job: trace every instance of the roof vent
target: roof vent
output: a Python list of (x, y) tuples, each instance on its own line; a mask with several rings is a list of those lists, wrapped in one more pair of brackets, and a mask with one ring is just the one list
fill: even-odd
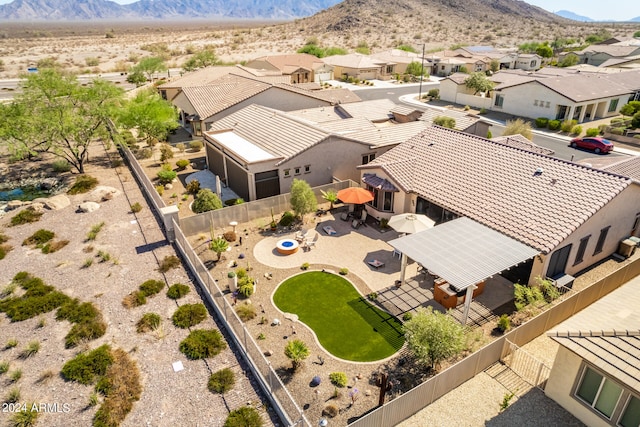
[(535, 172), (535, 175), (540, 175), (544, 172), (543, 168), (539, 167), (538, 167)]

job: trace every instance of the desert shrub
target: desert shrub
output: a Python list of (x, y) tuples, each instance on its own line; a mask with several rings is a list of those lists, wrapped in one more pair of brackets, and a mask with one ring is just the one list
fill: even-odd
[(342, 268), (339, 270), (339, 274), (342, 275), (347, 275), (349, 271), (348, 268)]
[(225, 368), (212, 374), (209, 378), (207, 385), (208, 388), (211, 392), (223, 394), (232, 389), (235, 383), (235, 377), (233, 371), (229, 368)]
[(160, 262), (158, 270), (162, 273), (165, 273), (171, 269), (179, 267), (181, 264), (180, 260), (177, 256), (173, 255), (168, 255), (170, 256), (165, 256), (161, 262)]
[(207, 317), (208, 313), (206, 308), (201, 302), (196, 304), (186, 304), (178, 308), (174, 313), (172, 317), (172, 320), (175, 326), (182, 328), (188, 328), (196, 325), (202, 322)]
[(87, 235), (86, 239), (87, 241), (91, 241), (96, 240), (97, 236), (104, 226), (106, 224), (103, 222), (96, 224), (93, 225)]
[(104, 322), (101, 315), (91, 321), (74, 324), (69, 332), (65, 337), (65, 348), (71, 348), (75, 347), (84, 341), (97, 339), (105, 334), (107, 325)]
[(223, 238), (228, 242), (233, 242), (237, 240), (237, 236), (236, 232), (232, 231), (228, 231), (223, 234)]
[(560, 129), (561, 125), (561, 122), (558, 120), (549, 120), (548, 126), (549, 130), (556, 130)]
[(222, 336), (219, 331), (214, 329), (206, 330), (199, 329), (191, 332), (179, 345), (179, 350), (190, 359), (194, 360), (206, 358), (214, 356), (218, 354), (227, 347), (227, 346)]
[(87, 175), (78, 175), (74, 183), (68, 191), (67, 193), (71, 195), (80, 194), (85, 193), (95, 188), (98, 184), (98, 180), (94, 177)]
[(197, 179), (193, 179), (193, 180), (186, 184), (186, 191), (190, 194), (197, 194), (200, 190), (200, 184), (198, 180)]
[(612, 134), (617, 135), (624, 135), (625, 129), (624, 127), (617, 127), (613, 128), (610, 128), (609, 132)]
[(164, 187), (163, 185), (159, 185), (155, 187), (156, 189), (156, 190), (160, 196), (162, 196), (164, 192)]
[(228, 199), (224, 201), (224, 203), (226, 206), (230, 206), (237, 205), (241, 204), (245, 202), (242, 198), (231, 198), (233, 199)]
[(74, 381), (85, 385), (93, 383), (97, 378), (105, 375), (109, 366), (113, 363), (113, 358), (110, 347), (105, 344), (87, 353), (81, 353), (66, 363), (63, 367), (61, 373), (64, 379), (68, 381)]
[(170, 145), (166, 144), (161, 144), (160, 147), (160, 151), (161, 153), (160, 160), (163, 164), (164, 163), (168, 160), (173, 158), (174, 154), (172, 149)]
[(11, 251), (14, 248), (10, 245), (6, 244), (0, 244), (0, 260), (4, 259), (7, 253)]
[(295, 220), (295, 217), (293, 213), (289, 211), (285, 211), (282, 215), (279, 222), (279, 225), (287, 227), (291, 225)]
[(136, 324), (136, 330), (138, 333), (142, 333), (154, 330), (160, 326), (161, 322), (161, 318), (158, 314), (150, 312), (151, 313), (145, 313), (142, 317)]
[(249, 276), (246, 269), (241, 267), (242, 268), (238, 268), (235, 272), (238, 277), (239, 281), (240, 280)]
[(158, 280), (150, 279), (141, 284), (138, 289), (143, 292), (146, 297), (150, 297), (155, 295), (161, 291), (164, 287), (164, 282)]
[(544, 117), (540, 117), (535, 119), (535, 124), (537, 128), (545, 128), (548, 126), (549, 120), (549, 119)]
[(69, 245), (69, 240), (59, 240), (57, 241), (52, 241), (42, 246), (42, 253), (47, 254), (56, 252), (61, 249), (65, 247), (68, 243)]
[(9, 362), (3, 362), (5, 361), (1, 362), (0, 363), (0, 375), (5, 373), (8, 372), (10, 366)]
[(447, 128), (454, 129), (456, 125), (456, 122), (454, 118), (445, 116), (438, 116), (433, 119), (433, 124)]
[(405, 312), (402, 317), (403, 321), (408, 321), (412, 319), (413, 318), (413, 314), (410, 312)]
[(26, 359), (36, 354), (40, 349), (40, 342), (38, 341), (32, 341), (28, 343), (27, 347), (24, 348), (20, 354), (20, 358), (25, 359)]
[(19, 412), (15, 412), (11, 418), (8, 426), (17, 427), (28, 427), (36, 425), (37, 420), (40, 412), (36, 408), (39, 406), (34, 402), (32, 403), (25, 403), (21, 410)]
[(125, 297), (124, 297), (122, 302), (123, 306), (127, 308), (136, 307), (146, 304), (146, 297), (144, 293), (138, 290), (131, 293)]
[(184, 153), (186, 149), (186, 145), (183, 143), (178, 143), (174, 146), (182, 153)]
[(582, 132), (582, 126), (578, 125), (576, 125), (571, 128), (571, 132), (569, 132), (573, 135), (580, 135)]
[(302, 270), (308, 270), (310, 266), (311, 265), (307, 262), (306, 262), (302, 264), (301, 267)]
[(152, 149), (146, 147), (136, 151), (136, 158), (141, 159), (149, 159), (153, 156), (153, 152)]
[(167, 292), (167, 297), (171, 299), (177, 299), (181, 298), (190, 292), (190, 289), (188, 285), (183, 284), (179, 283), (177, 283), (170, 286)]
[(69, 297), (58, 291), (52, 286), (45, 285), (42, 279), (27, 274), (18, 273), (14, 278), (14, 282), (27, 291), (20, 298), (8, 298), (0, 301), (0, 312), (3, 312), (14, 322), (26, 320), (51, 311), (59, 307), (68, 301)]
[(201, 213), (222, 208), (223, 206), (221, 201), (217, 194), (213, 193), (210, 189), (200, 189), (197, 194), (192, 205), (193, 212), (197, 213)]
[(569, 133), (573, 127), (577, 125), (577, 121), (575, 120), (566, 120), (561, 123), (561, 131), (564, 132)]
[(79, 323), (88, 322), (100, 316), (99, 310), (90, 302), (81, 302), (77, 298), (68, 301), (57, 310), (56, 315), (56, 320), (67, 320), (72, 323)]
[(40, 229), (33, 234), (29, 237), (24, 240), (22, 244), (24, 246), (34, 245), (40, 247), (51, 240), (55, 237), (55, 233), (51, 231), (44, 229)]
[(430, 89), (427, 93), (427, 94), (430, 98), (439, 99), (439, 89)]
[(263, 427), (263, 422), (258, 412), (254, 407), (244, 406), (230, 412), (223, 426), (226, 427)]
[(143, 206), (138, 202), (136, 202), (130, 206), (131, 208), (131, 212), (136, 213), (140, 212), (143, 208)]
[(175, 172), (176, 171), (163, 169), (157, 172), (157, 176), (159, 180), (160, 183), (166, 184), (171, 183), (177, 177), (177, 173)]
[(337, 387), (345, 387), (347, 384), (348, 380), (347, 375), (343, 372), (334, 372), (329, 375), (329, 378), (332, 384)]
[(251, 304), (241, 304), (236, 307), (236, 312), (239, 318), (244, 322), (254, 319), (256, 316), (256, 311), (255, 307)]
[(38, 212), (28, 209), (24, 209), (21, 211), (13, 217), (12, 217), (10, 222), (10, 226), (15, 226), (30, 223), (37, 222), (43, 214), (42, 212)]
[(339, 412), (338, 408), (334, 405), (330, 404), (326, 406), (325, 407), (322, 412), (323, 415), (332, 418), (336, 417), (339, 413)]
[(511, 326), (509, 316), (506, 314), (502, 314), (498, 320), (497, 325), (498, 329), (502, 332), (505, 332), (509, 330)]
[(243, 280), (239, 280), (238, 287), (238, 293), (245, 298), (247, 298), (251, 296), (254, 292), (255, 287), (254, 286), (253, 279), (250, 279), (245, 281)]
[(176, 162), (176, 165), (179, 170), (184, 170), (189, 164), (190, 163), (189, 160), (185, 159), (181, 159)]
[(625, 119), (620, 117), (615, 117), (610, 120), (610, 122), (612, 125), (615, 124), (621, 124), (625, 122)]
[(514, 300), (517, 310), (521, 310), (529, 305), (536, 305), (541, 302), (545, 299), (544, 295), (540, 288), (536, 286), (530, 286), (526, 285), (514, 284)]
[(199, 141), (195, 140), (197, 141), (192, 141), (189, 143), (189, 147), (192, 151), (197, 152), (201, 151), (203, 147), (203, 145), (202, 141)]
[(586, 131), (586, 136), (589, 137), (594, 137), (598, 135), (599, 133), (599, 129), (597, 128), (588, 128)]
[(59, 160), (55, 160), (52, 164), (53, 171), (57, 173), (61, 173), (68, 172), (71, 170), (71, 166), (66, 160), (60, 159)]

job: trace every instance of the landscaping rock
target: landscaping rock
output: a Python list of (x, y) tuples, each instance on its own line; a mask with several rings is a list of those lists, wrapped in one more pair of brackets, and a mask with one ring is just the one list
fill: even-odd
[(164, 188), (167, 190), (169, 190), (173, 189), (173, 185), (171, 184), (166, 184)]
[(19, 200), (12, 200), (7, 203), (6, 210), (9, 211), (16, 209), (17, 209), (23, 206), (23, 202)]
[(49, 198), (44, 199), (36, 199), (37, 202), (42, 202), (47, 209), (54, 210), (59, 210), (65, 208), (70, 205), (70, 200), (64, 193), (59, 195), (53, 196)]
[(121, 192), (115, 188), (107, 186), (98, 186), (89, 193), (86, 197), (84, 201), (87, 202), (94, 202), (98, 203), (102, 201), (110, 200), (115, 197), (121, 194)]
[(99, 203), (88, 201), (90, 202), (84, 202), (79, 205), (78, 208), (81, 212), (86, 213), (94, 212), (100, 208), (100, 204)]
[(39, 202), (31, 202), (27, 207), (27, 209), (40, 213), (44, 212), (45, 205), (43, 203)]
[(265, 350), (264, 355), (268, 357), (273, 355), (273, 352), (270, 350)]

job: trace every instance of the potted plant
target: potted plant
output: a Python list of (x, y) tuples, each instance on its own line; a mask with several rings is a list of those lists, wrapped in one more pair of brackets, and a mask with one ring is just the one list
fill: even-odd
[(237, 276), (235, 272), (231, 271), (228, 274), (229, 284), (229, 288), (232, 293), (237, 291), (238, 288), (237, 283)]

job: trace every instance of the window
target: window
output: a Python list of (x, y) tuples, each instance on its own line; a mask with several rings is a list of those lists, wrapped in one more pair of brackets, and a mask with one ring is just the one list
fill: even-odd
[(608, 226), (602, 229), (601, 229), (599, 237), (594, 251), (594, 255), (599, 253), (602, 252), (604, 244), (606, 240), (607, 235), (610, 228), (610, 226)]
[(362, 164), (364, 165), (370, 162), (375, 159), (375, 153), (370, 153), (362, 156)]
[(166, 90), (160, 90), (161, 98), (165, 100), (167, 100), (167, 94)]
[(304, 173), (307, 174), (305, 173), (310, 173), (310, 165), (305, 165), (304, 168)]
[(620, 99), (615, 99), (610, 101), (608, 112), (614, 112), (616, 111), (619, 100)]
[(623, 427), (635, 427), (640, 425), (640, 399), (631, 395), (619, 421), (619, 425)]
[(535, 67), (537, 65), (536, 60), (532, 60), (530, 63), (530, 67)]
[(504, 96), (500, 94), (496, 94), (495, 99), (494, 105), (501, 108), (503, 107), (504, 97)]
[(393, 73), (394, 69), (394, 66), (392, 65), (387, 65), (386, 68), (386, 73)]
[(367, 186), (368, 190), (373, 192), (374, 200), (368, 203), (370, 205), (376, 209), (380, 211), (387, 212), (393, 212), (393, 192), (387, 191), (383, 191), (375, 188), (371, 186)]
[(576, 265), (582, 262), (583, 260), (587, 245), (590, 238), (590, 235), (581, 239), (579, 245), (574, 263), (574, 265)]
[(550, 108), (550, 103), (548, 100), (545, 105), (545, 108)]
[(285, 169), (283, 172), (285, 178), (286, 178), (291, 176), (291, 170), (289, 169)]
[(534, 106), (538, 106), (538, 100), (534, 100)]
[(583, 376), (576, 392), (577, 396), (601, 414), (610, 419), (616, 406), (623, 389), (615, 383), (599, 374), (599, 373), (590, 368), (586, 367)]
[(294, 170), (294, 175), (300, 175), (301, 173), (301, 168), (299, 167), (295, 167)]
[(631, 234), (635, 234), (636, 230), (637, 232), (638, 227), (640, 224), (640, 213), (637, 213), (635, 218), (631, 233)]

